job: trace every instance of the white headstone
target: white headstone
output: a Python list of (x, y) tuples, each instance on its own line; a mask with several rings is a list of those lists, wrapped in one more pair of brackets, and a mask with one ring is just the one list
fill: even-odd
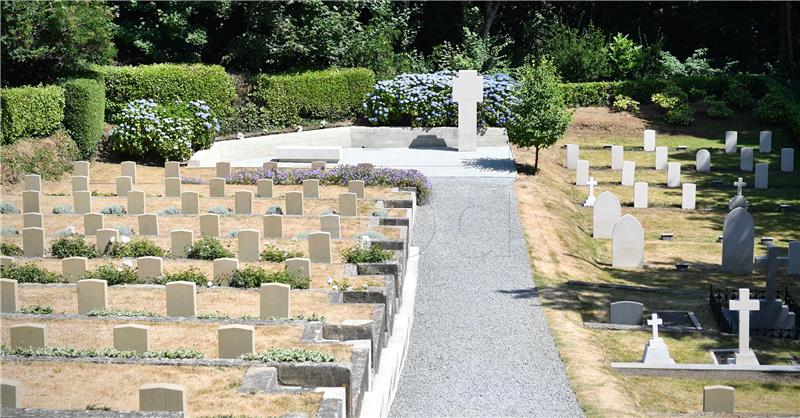
[(664, 146), (659, 146), (661, 147), (656, 147), (655, 152), (655, 170), (662, 171), (667, 169), (668, 157), (668, 148)]
[(729, 154), (736, 153), (737, 147), (738, 135), (737, 131), (725, 131), (725, 144), (724, 148), (726, 153)]
[(643, 143), (644, 151), (651, 152), (655, 150), (656, 146), (656, 130), (644, 130), (644, 134)]
[(320, 216), (320, 229), (321, 231), (330, 233), (331, 239), (341, 239), (340, 216), (336, 214), (329, 214)]
[(753, 163), (754, 157), (753, 148), (743, 147), (740, 152), (740, 170), (742, 171), (751, 172), (753, 169)]
[(668, 162), (667, 183), (667, 187), (671, 188), (675, 188), (680, 186), (681, 182), (681, 164), (676, 162)]
[(634, 208), (648, 208), (648, 182), (636, 182), (634, 185)]
[(577, 162), (579, 158), (579, 145), (575, 144), (566, 144), (567, 151), (566, 158), (566, 168), (573, 170), (577, 168)]
[(121, 174), (119, 175), (124, 176), (131, 177), (132, 182), (135, 183), (137, 182), (136, 163), (132, 161), (125, 161), (120, 164)]
[(769, 163), (759, 163), (755, 165), (755, 189), (767, 189), (768, 185)]
[(585, 186), (588, 180), (589, 176), (589, 160), (578, 160), (576, 167), (576, 185), (581, 186)]
[(622, 165), (622, 175), (621, 184), (624, 186), (633, 186), (635, 181), (635, 161), (624, 161)]
[(794, 172), (794, 155), (795, 153), (793, 148), (783, 148), (781, 151), (781, 172)]
[(600, 238), (611, 239), (614, 226), (621, 216), (621, 206), (617, 197), (609, 191), (604, 191), (596, 200), (593, 210), (593, 238)]
[(749, 274), (753, 272), (754, 248), (754, 223), (752, 217), (746, 209), (739, 207), (734, 209), (726, 216), (723, 227), (722, 258), (722, 270), (727, 273), (742, 274)]
[[(41, 180), (41, 176), (37, 174), (25, 174), (23, 181), (24, 186), (24, 190), (29, 190), (42, 191)], [(87, 186), (88, 184), (88, 176), (87, 178)]]
[(458, 104), (458, 145), (459, 151), (475, 151), (477, 147), (477, 103), (483, 101), (483, 77), (479, 76), (476, 70), (459, 70), (458, 77), (453, 79), (452, 96), (452, 100)]
[(729, 305), (730, 310), (739, 312), (738, 330), (739, 338), (739, 347), (735, 355), (736, 365), (759, 365), (758, 361), (754, 353), (749, 346), (750, 318), (750, 311), (759, 311), (759, 301), (756, 299), (750, 299), (749, 294), (749, 289), (745, 288), (739, 288), (739, 298), (735, 300), (730, 300)]
[(596, 200), (596, 198), (594, 194), (594, 187), (599, 183), (592, 177), (590, 177), (588, 182), (587, 180), (587, 184), (589, 187), (589, 194), (586, 200), (583, 205), (585, 207), (593, 207)]
[(627, 214), (619, 219), (613, 227), (612, 236), (612, 268), (642, 268), (644, 259), (644, 232), (642, 226), (634, 216)]
[(611, 150), (611, 170), (622, 170), (623, 166), (624, 154), (624, 150), (623, 146), (612, 145)]
[(696, 172), (710, 172), (711, 168), (711, 159), (710, 152), (705, 149), (700, 149), (696, 154)]
[(800, 275), (800, 241), (791, 241), (788, 245), (788, 256), (787, 273), (790, 275)]
[(692, 210), (696, 209), (696, 184), (692, 183), (684, 183), (682, 186), (682, 209), (687, 210)]
[(761, 131), (759, 134), (759, 153), (771, 153), (772, 147), (772, 131)]

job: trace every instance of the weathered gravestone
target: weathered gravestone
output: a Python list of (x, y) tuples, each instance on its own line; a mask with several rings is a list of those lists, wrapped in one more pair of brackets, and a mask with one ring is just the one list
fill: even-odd
[(634, 185), (634, 208), (648, 208), (648, 188), (649, 186), (647, 182), (636, 182)]
[(340, 216), (335, 214), (329, 214), (320, 216), (320, 229), (321, 231), (330, 233), (332, 239), (341, 239), (340, 226)]
[(611, 239), (614, 225), (621, 218), (621, 206), (617, 197), (609, 191), (604, 191), (596, 200), (593, 210), (593, 238), (600, 238)]
[(452, 101), (458, 103), (458, 147), (459, 151), (475, 151), (477, 147), (477, 103), (483, 102), (483, 77), (479, 76), (476, 70), (459, 70), (458, 75), (453, 81), (452, 94)]
[(753, 172), (754, 157), (754, 153), (752, 148), (746, 147), (742, 147), (740, 154), (740, 171)]
[(681, 206), (683, 210), (692, 210), (696, 209), (696, 184), (692, 183), (684, 183), (682, 186), (682, 206)]
[(180, 197), (182, 189), (181, 183), (181, 179), (178, 177), (169, 177), (164, 180), (165, 184), (165, 197)]
[(8, 313), (15, 312), (19, 309), (18, 282), (17, 280), (8, 279), (4, 278), (0, 278), (0, 312)]
[(260, 231), (253, 229), (241, 229), (238, 234), (238, 259), (241, 261), (258, 261), (260, 258)]
[(760, 131), (759, 136), (759, 153), (770, 153), (772, 149), (772, 131)]
[(24, 324), (15, 325), (10, 327), (10, 344), (11, 348), (27, 348), (31, 347), (38, 348), (43, 348), (47, 347), (47, 329), (45, 325), (30, 323), (26, 323)]
[(90, 279), (85, 279), (77, 281), (78, 307), (78, 313), (84, 315), (92, 311), (103, 310), (107, 308), (108, 304), (108, 286), (106, 280)]
[(283, 216), (278, 214), (263, 215), (263, 232), (265, 238), (281, 239), (283, 236)]
[(84, 235), (89, 236), (96, 235), (98, 229), (104, 229), (104, 215), (100, 213), (86, 213), (83, 218), (84, 220)]
[(308, 235), (309, 260), (313, 263), (332, 263), (330, 233), (326, 232), (315, 232)]
[(781, 172), (794, 172), (794, 148), (783, 148), (781, 151)]
[(68, 257), (63, 259), (62, 260), (62, 274), (67, 281), (71, 283), (79, 282), (86, 274), (88, 261), (87, 257)]
[(252, 326), (231, 324), (233, 325), (225, 325), (218, 328), (218, 357), (222, 359), (236, 359), (245, 354), (251, 354), (255, 352), (255, 343), (254, 338), (255, 328)]
[(158, 214), (150, 214), (142, 214), (137, 217), (137, 222), (139, 231), (139, 235), (144, 236), (159, 236), (159, 231)]
[(222, 177), (214, 177), (209, 180), (209, 196), (213, 198), (225, 197), (226, 178)]
[(705, 149), (700, 149), (696, 154), (696, 172), (710, 172), (711, 168), (711, 156), (709, 151)]
[(167, 316), (172, 317), (192, 317), (196, 316), (196, 286), (195, 282), (181, 281), (166, 283), (166, 306)]
[(23, 228), (23, 255), (26, 257), (44, 257), (44, 247), (45, 237), (43, 228), (31, 227), (33, 228)]
[(252, 210), (253, 192), (248, 190), (240, 190), (235, 192), (235, 213), (238, 215), (252, 215)]
[(730, 154), (736, 153), (737, 149), (738, 133), (737, 131), (725, 131), (725, 143), (724, 147), (725, 153)]
[(638, 302), (628, 301), (618, 301), (610, 304), (609, 323), (613, 324), (628, 325), (642, 325), (643, 309), (643, 304)]
[(181, 215), (197, 215), (199, 211), (199, 192), (195, 191), (186, 191), (181, 193)]
[(642, 226), (636, 218), (628, 214), (619, 219), (614, 226), (612, 232), (612, 268), (640, 268), (643, 266), (644, 254), (644, 232)]
[(754, 240), (754, 225), (752, 217), (746, 209), (739, 207), (734, 209), (726, 216), (723, 227), (722, 258), (722, 269), (724, 272), (737, 274), (749, 274), (753, 272)]
[(74, 212), (77, 214), (86, 214), (92, 212), (92, 201), (91, 192), (87, 191), (79, 191), (73, 193), (73, 202)]
[(133, 182), (131, 177), (127, 176), (116, 177), (116, 195), (120, 197), (127, 197), (128, 192), (132, 189)]
[(159, 383), (155, 384), (146, 384), (139, 387), (139, 411), (154, 411), (183, 412), (188, 411), (187, 404), (186, 387), (181, 385), (164, 383)]
[(133, 184), (137, 182), (136, 163), (132, 161), (125, 161), (120, 164), (121, 176), (126, 177), (130, 177)]
[(579, 145), (575, 144), (566, 144), (566, 168), (573, 170), (577, 168), (577, 162), (579, 158)]
[(304, 211), (303, 202), (303, 193), (298, 191), (289, 191), (291, 192), (286, 192), (285, 197), (286, 215), (303, 215)]
[(23, 179), (24, 191), (42, 191), (41, 180), (41, 176), (37, 174), (26, 174)]
[(623, 170), (624, 150), (624, 146), (612, 145), (611, 150), (611, 170)]
[(267, 283), (261, 285), (260, 292), (260, 319), (283, 318), (290, 318), (290, 286), (286, 284), (276, 283)]
[(735, 390), (733, 387), (721, 385), (711, 385), (709, 386), (704, 386), (703, 397), (703, 413), (709, 413), (732, 414), (734, 411), (734, 394)]
[(256, 181), (257, 191), (257, 196), (264, 198), (273, 198), (273, 187), (274, 183), (272, 179), (260, 179)]
[(124, 324), (113, 326), (113, 343), (114, 349), (121, 351), (131, 351), (140, 354), (150, 351), (149, 340), (149, 327), (144, 325), (134, 324)]
[(589, 160), (578, 160), (576, 164), (576, 179), (575, 184), (579, 186), (585, 186), (589, 178)]
[(170, 232), (171, 244), (170, 249), (174, 257), (181, 258), (185, 258), (187, 255), (189, 250), (193, 243), (193, 231), (186, 229), (177, 229)]
[(285, 261), (285, 270), (299, 275), (300, 277), (310, 279), (311, 277), (311, 263), (310, 259), (306, 258), (290, 258)]
[(303, 194), (304, 199), (319, 199), (319, 179), (307, 179), (302, 181)]

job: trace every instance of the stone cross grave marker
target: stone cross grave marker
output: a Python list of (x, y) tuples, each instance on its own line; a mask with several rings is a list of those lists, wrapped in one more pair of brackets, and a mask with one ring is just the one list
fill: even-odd
[(747, 183), (743, 181), (743, 177), (739, 177), (737, 181), (732, 184), (736, 187), (737, 187), (737, 196), (743, 196), (742, 191), (743, 187), (747, 186)]
[(659, 318), (658, 317), (657, 313), (652, 313), (651, 315), (651, 319), (647, 319), (647, 324), (651, 326), (652, 328), (652, 338), (655, 339), (659, 339), (658, 332), (658, 325), (659, 325), (663, 324), (663, 320)]
[(664, 323), (662, 319), (658, 317), (657, 313), (651, 313), (651, 319), (647, 319), (647, 324), (651, 326), (653, 335), (649, 340), (645, 347), (643, 358), (642, 362), (646, 364), (674, 364), (674, 360), (670, 357), (668, 349), (663, 340), (658, 335), (658, 325)]
[(735, 355), (736, 365), (757, 365), (759, 364), (754, 353), (749, 347), (750, 317), (750, 311), (759, 311), (759, 301), (756, 299), (750, 299), (749, 289), (742, 287), (739, 291), (739, 299), (729, 301), (729, 310), (739, 312), (739, 324), (738, 328), (739, 340), (739, 348)]
[(457, 78), (453, 79), (452, 100), (458, 104), (458, 147), (459, 151), (475, 151), (477, 147), (477, 103), (483, 101), (483, 77), (479, 76), (476, 70), (459, 70)]
[(586, 200), (583, 205), (585, 207), (593, 207), (596, 200), (596, 198), (594, 194), (594, 187), (598, 185), (598, 182), (593, 178), (595, 177), (590, 177), (588, 182), (587, 180), (586, 184), (589, 186), (589, 194)]

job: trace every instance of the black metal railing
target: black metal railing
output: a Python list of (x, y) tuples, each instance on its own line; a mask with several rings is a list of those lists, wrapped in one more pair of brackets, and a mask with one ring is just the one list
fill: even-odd
[[(727, 319), (723, 313), (723, 307), (727, 307), (730, 300), (738, 299), (739, 295), (739, 289), (723, 288), (715, 288), (709, 285), (709, 305), (713, 316), (720, 330), (725, 333), (738, 333), (738, 326), (734, 327), (732, 323)], [(800, 339), (800, 320), (796, 319), (794, 328), (752, 328), (749, 335), (783, 339)], [(796, 301), (792, 298), (787, 285), (783, 290), (776, 290), (776, 298), (781, 300), (784, 304), (788, 306), (790, 311), (794, 312), (796, 318), (800, 318), (800, 311)], [(766, 290), (762, 288), (750, 289), (750, 294), (753, 299), (764, 298), (766, 294)]]

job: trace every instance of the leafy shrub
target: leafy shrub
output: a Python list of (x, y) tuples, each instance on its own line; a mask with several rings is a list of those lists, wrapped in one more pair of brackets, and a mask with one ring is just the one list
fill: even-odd
[(601, 29), (591, 24), (584, 29), (573, 28), (561, 21), (555, 21), (548, 25), (544, 42), (543, 49), (552, 61), (562, 79), (570, 81), (589, 81), (606, 79), (610, 76), (609, 56), (606, 41), (606, 36)]
[(233, 231), (229, 231), (227, 235), (230, 238), (237, 238), (239, 235), (239, 231), (237, 230), (231, 230)]
[(11, 227), (0, 227), (0, 236), (6, 236), (19, 235), (19, 230), (15, 228)]
[(71, 226), (66, 227), (68, 228), (61, 229), (57, 231), (56, 230), (55, 236), (62, 238), (69, 237), (73, 236), (77, 234), (76, 230)]
[(20, 181), (25, 174), (34, 173), (40, 174), (44, 180), (54, 180), (72, 169), (72, 162), (80, 157), (75, 143), (62, 129), (47, 137), (20, 140), (13, 144), (0, 147), (0, 169), (2, 173), (0, 177), (3, 183), (15, 183)]
[(264, 108), (269, 120), (275, 125), (283, 126), (297, 123), (300, 117), (338, 119), (355, 116), (366, 95), (371, 91), (375, 81), (375, 75), (371, 70), (362, 68), (351, 68), (347, 69), (332, 69), (320, 71), (312, 71), (295, 74), (279, 75), (261, 75), (256, 78), (252, 96), (255, 103)]
[(336, 360), (334, 355), (314, 350), (289, 348), (291, 349), (274, 348), (263, 352), (245, 354), (240, 357), (244, 360), (258, 361), (265, 362), (305, 362), (320, 363), (333, 362)]
[(13, 144), (18, 138), (41, 137), (49, 135), (58, 129), (64, 117), (64, 89), (58, 86), (52, 85), (51, 86), (4, 88), (0, 91), (0, 107), (2, 114), (2, 144)]
[(283, 215), (283, 211), (281, 207), (273, 205), (274, 206), (270, 206), (267, 208), (265, 213), (269, 215), (270, 214), (274, 214)]
[(642, 65), (645, 57), (645, 55), (641, 45), (638, 45), (626, 35), (619, 33), (611, 39), (608, 45), (608, 53), (611, 76), (617, 79), (626, 79), (633, 78)]
[(87, 279), (105, 280), (109, 286), (124, 284), (134, 284), (138, 282), (138, 277), (135, 269), (127, 265), (117, 266), (110, 265), (100, 265), (95, 271), (87, 273), (85, 277)]
[(13, 204), (11, 203), (3, 202), (1, 203), (0, 204), (0, 214), (19, 214), (20, 210)]
[(183, 161), (189, 158), (194, 151), (209, 148), (220, 128), (219, 124), (210, 107), (203, 101), (184, 102), (179, 100), (165, 104), (159, 104), (149, 99), (138, 99), (129, 103), (118, 117), (118, 124), (109, 134), (108, 143), (111, 151), (120, 156), (127, 156), (140, 159), (152, 159), (159, 163), (167, 160)]
[(561, 84), (561, 87), (565, 103), (571, 107), (598, 106), (607, 106), (610, 102), (616, 87), (618, 87), (619, 83), (601, 82), (586, 82), (584, 83), (567, 83)]
[(61, 84), (65, 91), (64, 125), (80, 150), (81, 158), (87, 160), (95, 155), (100, 140), (103, 134), (105, 105), (105, 89), (102, 80), (83, 78), (70, 80)]
[(277, 283), (288, 284), (294, 289), (308, 289), (310, 286), (310, 279), (302, 277), (292, 272), (284, 271), (269, 272), (261, 268), (254, 266), (247, 266), (244, 268), (236, 271), (228, 278), (228, 285), (232, 287), (243, 288), (252, 288), (259, 287), (265, 283)]
[(713, 96), (709, 96), (702, 101), (703, 106), (704, 106), (709, 117), (717, 119), (725, 119), (730, 118), (733, 114), (733, 110), (731, 109), (721, 100), (715, 99), (717, 98)]
[(14, 243), (6, 242), (0, 242), (0, 254), (7, 256), (21, 256), (24, 254), (22, 249)]
[(160, 279), (156, 280), (156, 284), (164, 284), (176, 281), (181, 281), (194, 282), (198, 286), (206, 286), (209, 280), (199, 269), (195, 267), (190, 268), (179, 272), (169, 273), (165, 273)]
[[(368, 121), (374, 125), (408, 125), (421, 127), (454, 126), (457, 121), (457, 104), (452, 101), (452, 83), (456, 73), (449, 70), (430, 74), (401, 74), (393, 79), (380, 81), (375, 84), (374, 90), (367, 98), (363, 105)], [(516, 82), (506, 74), (483, 75), (484, 81), (483, 102), (478, 104), (479, 122), (480, 126), (504, 126), (510, 115), (510, 107)]]
[(60, 204), (61, 205), (56, 205), (52, 210), (53, 215), (54, 214), (72, 214), (73, 212), (72, 208), (68, 205)]
[(461, 44), (453, 44), (447, 41), (434, 47), (430, 58), (437, 70), (452, 70), (469, 69), (476, 70), (482, 73), (486, 73), (500, 69), (505, 69), (509, 67), (508, 59), (504, 51), (511, 43), (508, 37), (489, 34), (483, 36), (479, 32), (471, 30), (467, 27), (462, 27), (463, 39)]
[(310, 314), (301, 314), (295, 315), (290, 319), (299, 321), (320, 322), (325, 322), (326, 318), (325, 316), (315, 312)]
[(146, 239), (140, 238), (138, 239), (134, 239), (124, 245), (113, 255), (117, 257), (130, 258), (135, 258), (149, 256), (163, 257), (165, 254), (164, 250), (152, 241)]
[(358, 243), (350, 247), (342, 249), (341, 254), (346, 263), (383, 263), (394, 258), (394, 254), (390, 251), (381, 249), (376, 246), (365, 247), (362, 243)]
[(197, 350), (193, 349), (175, 349), (171, 350), (153, 351), (148, 351), (141, 354), (141, 357), (148, 358), (182, 359), (200, 359), (204, 357), (203, 353)]
[(54, 273), (39, 267), (35, 264), (31, 262), (23, 265), (13, 264), (1, 267), (2, 276), (12, 280), (16, 280), (20, 283), (38, 283), (42, 284), (51, 283), (59, 283), (64, 282), (64, 278), (59, 274)]
[(93, 310), (87, 313), (86, 316), (97, 317), (113, 316), (128, 317), (154, 317), (158, 316), (155, 312), (137, 310), (117, 309), (101, 309), (99, 310)]
[(612, 104), (612, 110), (619, 112), (621, 111), (638, 112), (639, 110), (639, 102), (627, 96), (621, 95), (615, 98)]
[(173, 206), (172, 206), (165, 208), (158, 211), (157, 214), (161, 216), (177, 215), (181, 213), (180, 209), (177, 208)]
[(0, 354), (5, 355), (29, 357), (65, 357), (72, 358), (87, 357), (94, 358), (98, 357), (117, 358), (137, 358), (135, 357), (150, 358), (183, 359), (194, 359), (203, 358), (203, 354), (196, 350), (190, 349), (179, 349), (160, 351), (149, 351), (139, 354), (134, 351), (122, 351), (111, 348), (101, 349), (80, 349), (72, 347), (20, 347), (10, 348), (3, 346), (0, 349)]
[(209, 207), (208, 213), (215, 214), (217, 214), (221, 216), (228, 216), (233, 215), (233, 211), (229, 208), (222, 206), (214, 206), (210, 208)]
[(669, 84), (664, 90), (663, 92), (657, 93), (652, 96), (652, 101), (664, 110), (669, 110), (679, 106), (688, 102), (688, 95), (678, 86), (674, 84)]
[(87, 243), (82, 235), (73, 235), (65, 237), (59, 238), (52, 242), (50, 251), (52, 256), (61, 259), (71, 257), (82, 257), (93, 258), (97, 256), (97, 253), (93, 245)]
[(266, 244), (265, 247), (260, 256), (262, 261), (277, 263), (281, 263), (288, 259), (293, 258), (301, 258), (305, 255), (300, 251), (282, 250), (271, 244)]
[(676, 106), (668, 110), (665, 116), (665, 121), (670, 124), (676, 125), (687, 126), (691, 124), (694, 120), (694, 111), (689, 105), (684, 103)]
[(707, 56), (708, 48), (701, 48), (695, 50), (682, 64), (678, 59), (666, 51), (660, 51), (660, 59), (661, 75), (664, 77), (679, 76), (712, 76), (720, 73), (722, 70), (712, 67)]
[(212, 311), (214, 312), (209, 312), (198, 314), (197, 317), (199, 319), (209, 319), (214, 320), (229, 319), (230, 317), (229, 315), (216, 311)]
[(125, 208), (121, 205), (116, 204), (114, 205), (108, 205), (102, 208), (100, 212), (101, 214), (110, 215), (116, 215), (120, 216), (126, 214), (126, 212)]
[(219, 240), (209, 235), (203, 235), (200, 239), (193, 244), (187, 253), (187, 258), (192, 259), (213, 260), (219, 258), (230, 258), (234, 256), (232, 252), (225, 248)]
[(725, 92), (723, 97), (726, 102), (738, 108), (743, 108), (751, 106), (756, 102), (747, 86), (742, 80), (735, 78), (731, 79), (727, 89)]
[(312, 178), (319, 179), (321, 185), (337, 185), (346, 186), (350, 180), (363, 180), (367, 186), (388, 186), (404, 188), (415, 187), (418, 204), (427, 204), (432, 192), (432, 187), (427, 177), (417, 170), (410, 170), (372, 167), (353, 165), (340, 165), (323, 172), (313, 170), (268, 171), (262, 169), (248, 170), (240, 170), (227, 179), (227, 184), (237, 184), (254, 185), (258, 179), (272, 179), (275, 185), (285, 184), (292, 185), (301, 184), (303, 180)]
[(20, 313), (27, 314), (43, 315), (47, 314), (51, 314), (55, 311), (52, 306), (45, 306), (36, 304), (38, 305), (32, 305), (23, 307), (20, 309)]
[(106, 91), (106, 118), (113, 121), (132, 100), (150, 98), (158, 102), (166, 102), (180, 99), (184, 101), (203, 100), (221, 117), (234, 114), (232, 104), (236, 98), (236, 93), (232, 78), (222, 66), (195, 64), (190, 65), (172, 64), (145, 65), (119, 67), (107, 66), (99, 68), (105, 79)]

